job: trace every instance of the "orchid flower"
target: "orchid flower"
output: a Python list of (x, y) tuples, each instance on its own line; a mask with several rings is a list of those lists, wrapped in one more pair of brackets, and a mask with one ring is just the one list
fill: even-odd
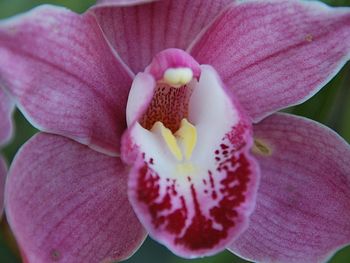
[(102, 1), (81, 16), (63, 8), (46, 5), (0, 23), (0, 85), (6, 87), (27, 119), (41, 131), (24, 145), (11, 165), (5, 192), (5, 209), (25, 262), (106, 262), (125, 259), (132, 255), (148, 234), (179, 256), (190, 258), (212, 255), (226, 248), (247, 260), (263, 262), (323, 262), (339, 249), (350, 243), (350, 147), (341, 137), (323, 125), (301, 117), (276, 112), (281, 109), (303, 102), (320, 90), (340, 69), (350, 57), (350, 8), (332, 8), (318, 2), (287, 0), (278, 1), (186, 0), (149, 1), (145, 0), (119, 1)]
[[(10, 140), (12, 133), (13, 130), (11, 116), (14, 108), (14, 104), (1, 88), (0, 89), (0, 142), (0, 146), (4, 145)], [(7, 171), (7, 169), (5, 161), (1, 155), (0, 153), (0, 219), (3, 211), (3, 199), (4, 193), (5, 179)]]

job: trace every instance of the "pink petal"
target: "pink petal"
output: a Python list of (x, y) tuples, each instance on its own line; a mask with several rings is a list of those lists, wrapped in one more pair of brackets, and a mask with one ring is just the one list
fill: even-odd
[(274, 1), (262, 1), (244, 1), (234, 4), (220, 16), (192, 47), (191, 54), (201, 63), (211, 64), (220, 74), (224, 81), (237, 95), (241, 103), (247, 110), (252, 118), (256, 121), (282, 108), (300, 103), (308, 99), (318, 91), (334, 76), (350, 57), (350, 8), (331, 8), (321, 3), (310, 1), (294, 1), (290, 0)]
[(14, 109), (14, 104), (10, 99), (0, 87), (0, 145), (4, 144), (9, 141), (12, 135), (13, 130), (12, 121), (12, 113)]
[(165, 50), (164, 50), (157, 54), (153, 57), (152, 61), (145, 71), (150, 74), (158, 81), (164, 78), (165, 71), (171, 68), (188, 68), (192, 70), (193, 76), (197, 79), (199, 78), (201, 73), (200, 66), (196, 60), (183, 50), (174, 48), (170, 48)]
[(41, 133), (29, 141), (20, 151), (16, 157), (9, 172), (5, 196), (6, 210), (9, 222), (24, 255), (30, 263), (44, 263), (56, 261), (65, 262), (92, 262), (108, 262), (127, 258), (139, 247), (145, 237), (145, 232), (136, 217), (128, 201), (127, 194), (127, 169), (118, 158), (113, 158), (96, 152), (71, 140), (60, 136)]
[(3, 211), (4, 196), (4, 192), (5, 180), (7, 171), (6, 164), (4, 160), (0, 154), (0, 221)]
[(232, 0), (213, 0), (209, 1), (197, 0), (165, 0), (153, 3), (136, 6), (121, 8), (111, 7), (107, 8), (100, 7), (93, 9), (96, 15), (100, 25), (112, 45), (114, 46), (124, 62), (128, 64), (135, 73), (143, 71), (146, 66), (150, 63), (154, 55), (167, 48), (177, 48), (186, 49), (200, 31), (210, 23)]
[(234, 252), (252, 261), (265, 262), (309, 263), (324, 262), (337, 250), (350, 242), (350, 146), (334, 132), (318, 123), (303, 118), (285, 114), (275, 114), (255, 126), (255, 137), (260, 145), (256, 155), (261, 167), (261, 184), (258, 192), (256, 209), (252, 216), (248, 230), (229, 247)]
[[(192, 94), (188, 107), (188, 121), (195, 127), (196, 135), (193, 151), (188, 155), (184, 152), (181, 156), (173, 154), (172, 149), (164, 140), (157, 124), (149, 131), (136, 122), (129, 128), (123, 140), (122, 155), (125, 160), (133, 166), (129, 178), (129, 198), (140, 220), (153, 238), (165, 245), (176, 254), (187, 258), (200, 257), (214, 254), (224, 249), (241, 233), (247, 228), (248, 219), (254, 208), (255, 198), (259, 180), (259, 171), (256, 163), (249, 153), (252, 142), (250, 123), (237, 104), (233, 104), (225, 92), (221, 82), (215, 71), (210, 66), (201, 66), (201, 76), (198, 83), (187, 84), (194, 85)], [(160, 94), (153, 99), (158, 101), (158, 105), (163, 101)], [(175, 100), (176, 96), (168, 97), (164, 100)], [(181, 136), (175, 139), (181, 146)], [(225, 115), (224, 120), (216, 117)], [(181, 89), (190, 89), (189, 85)]]
[(98, 0), (96, 4), (96, 5), (103, 6), (123, 6), (136, 5), (153, 2), (157, 1), (159, 0)]
[(126, 126), (125, 121), (125, 111), (127, 96), (132, 80), (127, 70), (113, 53), (104, 38), (92, 14), (78, 15), (66, 9), (46, 5), (35, 9), (25, 14), (3, 21), (0, 25), (0, 68), (1, 84), (8, 89), (18, 102), (20, 108), (36, 127), (44, 131), (69, 137), (100, 151), (113, 154), (119, 150), (119, 139)]

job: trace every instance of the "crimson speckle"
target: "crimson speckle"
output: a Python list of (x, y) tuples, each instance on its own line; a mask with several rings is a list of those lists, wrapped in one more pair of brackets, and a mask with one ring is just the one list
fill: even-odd
[(192, 89), (187, 86), (183, 86), (179, 88), (175, 89), (165, 84), (158, 84), (154, 96), (140, 122), (145, 129), (151, 129), (154, 123), (158, 121), (162, 122), (163, 124), (173, 132), (176, 132), (180, 126), (181, 119), (188, 117), (188, 106), (190, 97), (192, 93)]
[[(226, 242), (230, 235), (238, 229), (242, 221), (240, 209), (246, 201), (246, 196), (252, 173), (251, 164), (248, 160), (246, 151), (238, 151), (237, 147), (246, 147), (245, 141), (241, 142), (235, 138), (244, 139), (245, 134), (235, 134), (239, 132), (248, 132), (243, 128), (233, 129), (221, 139), (217, 146), (213, 157), (215, 166), (209, 168), (205, 174), (191, 174), (185, 177), (164, 174), (160, 177), (151, 164), (152, 158), (144, 158), (144, 165), (138, 170), (137, 193), (137, 198), (149, 216), (153, 231), (160, 231), (168, 239), (177, 246), (190, 251), (205, 251), (210, 250), (222, 243)], [(230, 142), (235, 140), (235, 145)]]
[(229, 148), (230, 147), (224, 144), (221, 144), (220, 146), (222, 150), (225, 150)]

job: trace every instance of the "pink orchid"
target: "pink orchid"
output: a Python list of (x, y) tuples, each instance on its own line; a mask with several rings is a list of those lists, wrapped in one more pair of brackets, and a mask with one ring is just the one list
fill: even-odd
[[(0, 142), (0, 146), (2, 146), (6, 144), (10, 139), (13, 131), (12, 124), (11, 116), (14, 108), (14, 104), (13, 103), (10, 99), (5, 93), (1, 87), (0, 88)], [(0, 217), (1, 217), (3, 210), (3, 198), (5, 181), (5, 177), (7, 172), (5, 160), (3, 158), (0, 153)]]
[(5, 203), (8, 219), (26, 262), (106, 262), (128, 258), (140, 245), (147, 233), (179, 256), (190, 258), (211, 255), (226, 248), (246, 259), (263, 262), (321, 262), (326, 260), (338, 249), (350, 243), (350, 147), (342, 138), (324, 126), (304, 118), (275, 112), (283, 108), (303, 102), (314, 94), (333, 77), (350, 57), (350, 8), (331, 8), (321, 3), (294, 1), (171, 0), (159, 1), (104, 1), (80, 16), (63, 8), (44, 6), (0, 23), (0, 84), (7, 88), (21, 110), (34, 126), (42, 131), (23, 146), (11, 166), (5, 192)]

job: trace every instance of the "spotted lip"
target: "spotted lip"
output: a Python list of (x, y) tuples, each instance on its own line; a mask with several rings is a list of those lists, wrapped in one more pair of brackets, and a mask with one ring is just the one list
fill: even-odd
[[(153, 97), (139, 120), (130, 126), (124, 139), (122, 155), (125, 160), (133, 166), (129, 175), (128, 192), (130, 201), (139, 219), (152, 237), (164, 244), (176, 254), (188, 258), (214, 254), (222, 250), (246, 229), (250, 215), (254, 207), (256, 191), (259, 179), (258, 166), (249, 153), (252, 143), (250, 122), (226, 93), (216, 71), (211, 66), (201, 66), (201, 75), (198, 81), (194, 79), (186, 86), (180, 88), (157, 86)], [(216, 116), (227, 116), (224, 120)], [(210, 109), (207, 105), (214, 105)]]

